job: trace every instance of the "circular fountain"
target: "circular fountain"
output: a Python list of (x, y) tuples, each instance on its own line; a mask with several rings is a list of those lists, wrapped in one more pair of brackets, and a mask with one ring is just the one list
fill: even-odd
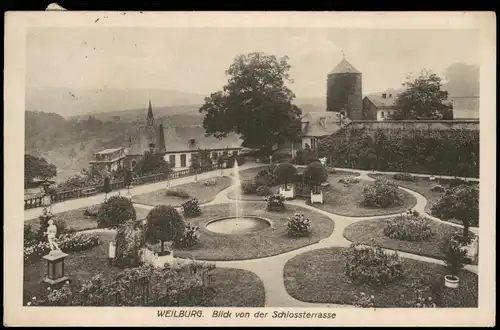
[(271, 227), (271, 223), (269, 220), (255, 216), (240, 216), (238, 217), (226, 217), (214, 219), (211, 220), (205, 225), (207, 230), (218, 233), (227, 234), (239, 234), (250, 233), (260, 231)]

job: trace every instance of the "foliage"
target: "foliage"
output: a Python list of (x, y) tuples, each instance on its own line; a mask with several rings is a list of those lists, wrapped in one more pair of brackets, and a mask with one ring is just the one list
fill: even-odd
[(244, 194), (255, 194), (257, 190), (257, 184), (251, 179), (247, 180), (245, 180), (241, 183), (241, 187)]
[(57, 174), (57, 169), (55, 165), (49, 164), (45, 158), (41, 157), (36, 157), (29, 154), (25, 154), (24, 159), (24, 184), (25, 188), (32, 183), (34, 179), (38, 179), (45, 180), (55, 177)]
[(67, 227), (65, 221), (62, 219), (53, 219), (53, 217), (51, 213), (44, 210), (42, 214), (39, 217), (39, 226), (37, 236), (38, 236), (38, 240), (45, 240), (47, 239), (45, 235), (46, 232), (49, 224), (48, 225), (49, 220), (53, 220), (53, 223), (57, 228), (56, 238), (58, 238), (67, 232)]
[(285, 188), (286, 190), (287, 188), (287, 184), (293, 182), (296, 177), (297, 173), (297, 169), (296, 168), (293, 164), (289, 163), (281, 163), (279, 164), (278, 164), (274, 171), (275, 183), (280, 184), (284, 184)]
[(383, 287), (399, 279), (404, 275), (401, 259), (397, 253), (386, 253), (380, 246), (365, 246), (352, 244), (350, 248), (346, 250), (346, 263), (344, 269), (344, 273), (349, 279), (358, 284), (366, 284), (374, 286)]
[(181, 204), (183, 211), (185, 217), (195, 217), (201, 215), (202, 212), (197, 198), (193, 198)]
[(308, 165), (303, 175), (304, 182), (312, 189), (320, 185), (324, 182), (327, 181), (328, 175), (328, 174), (324, 166), (319, 162), (313, 162)]
[[(70, 233), (64, 234), (57, 238), (57, 242), (61, 250), (65, 252), (76, 252), (91, 248), (100, 244), (98, 233)], [(39, 259), (50, 252), (50, 248), (47, 239), (42, 241), (25, 242), (24, 251), (24, 260), (35, 260)]]
[(114, 228), (125, 222), (129, 220), (136, 220), (136, 212), (131, 201), (128, 198), (119, 196), (112, 196), (102, 203), (99, 209), (97, 216), (98, 228)]
[(316, 153), (309, 148), (304, 148), (306, 149), (301, 149), (297, 150), (296, 155), (293, 160), (296, 165), (307, 165), (310, 163), (314, 162), (319, 161), (317, 156)]
[(352, 128), (347, 127), (333, 136), (322, 139), (317, 146), (318, 153), (334, 158), (336, 166), (344, 167), (353, 165), (357, 168), (368, 170), (372, 169), (372, 164), (364, 157), (359, 157), (375, 151), (376, 159), (375, 170), (420, 173), (433, 173), (437, 175), (457, 175), (465, 177), (479, 177), (479, 131), (466, 129), (438, 130), (429, 130), (394, 128), (389, 131), (384, 129), (376, 129), (373, 135), (365, 129)]
[(289, 236), (294, 237), (301, 237), (308, 236), (311, 232), (311, 223), (310, 219), (305, 216), (304, 214), (300, 213), (296, 213), (290, 217), (287, 223), (287, 232)]
[(167, 189), (165, 193), (166, 196), (170, 196), (177, 197), (184, 199), (186, 199), (190, 197), (189, 193), (186, 190), (182, 189), (177, 189), (173, 188), (175, 189)]
[(416, 179), (417, 178), (408, 173), (397, 173), (393, 175), (393, 179), (395, 180), (406, 181), (415, 181)]
[(275, 162), (289, 162), (293, 160), (292, 158), (292, 154), (290, 152), (278, 150), (272, 154), (272, 160)]
[(472, 186), (464, 185), (463, 185), (449, 189), (445, 192), (436, 203), (432, 206), (431, 211), (432, 215), (444, 220), (455, 219), (462, 221), (464, 228), (464, 236), (467, 237), (470, 225), (477, 226), (479, 219), (479, 189), (477, 185)]
[(154, 244), (160, 241), (161, 245), (161, 252), (164, 252), (164, 246), (163, 242), (168, 241), (177, 241), (183, 236), (185, 229), (185, 223), (181, 215), (174, 207), (165, 205), (159, 205), (151, 209), (146, 218), (146, 223), (145, 236), (147, 241)]
[(218, 179), (214, 178), (212, 179), (208, 179), (202, 182), (202, 185), (205, 187), (216, 186), (218, 182)]
[(105, 177), (104, 180), (103, 188), (103, 192), (107, 194), (108, 193), (112, 191), (110, 179), (109, 177)]
[(199, 227), (197, 226), (193, 226), (190, 224), (186, 224), (185, 230), (183, 235), (178, 238), (175, 242), (175, 246), (182, 248), (190, 248), (195, 246), (199, 244), (199, 232), (198, 234)]
[(209, 151), (207, 150), (198, 149), (196, 153), (192, 154), (190, 168), (192, 170), (197, 170), (202, 168), (207, 167), (212, 165), (212, 161), (211, 156)]
[(125, 187), (129, 188), (131, 185), (133, 181), (133, 174), (131, 170), (129, 169), (125, 169), (125, 172), (123, 180), (124, 182)]
[(272, 190), (268, 187), (263, 185), (264, 186), (261, 186), (257, 187), (256, 191), (256, 195), (259, 196), (268, 196), (272, 194)]
[(100, 205), (96, 204), (86, 207), (84, 214), (86, 216), (92, 216), (96, 217), (98, 214), (99, 209)]
[(447, 101), (449, 92), (442, 90), (442, 79), (436, 74), (429, 70), (422, 70), (418, 77), (407, 76), (406, 80), (403, 84), (405, 90), (397, 96), (395, 105), (396, 111), (391, 119), (425, 119), (438, 120), (442, 119), (449, 120), (453, 120), (453, 106)]
[(243, 146), (263, 150), (270, 154), (272, 146), (278, 143), (297, 139), (300, 134), (300, 122), (301, 110), (291, 103), (295, 96), (285, 84), (292, 81), (289, 74), (290, 67), (287, 56), (279, 59), (272, 55), (268, 55), (261, 53), (251, 53), (237, 56), (226, 72), (229, 77), (228, 82), (220, 91), (211, 94), (200, 109), (200, 112), (205, 114), (203, 124), (207, 134), (220, 138), (232, 133), (240, 135), (243, 141)]
[(103, 184), (105, 178), (115, 173), (110, 172), (105, 169), (100, 169), (94, 166), (90, 167), (92, 168), (86, 169), (82, 169), (79, 174), (74, 175), (70, 177), (63, 182), (59, 184), (57, 188), (62, 191), (79, 189), (94, 186), (98, 186)]
[(267, 204), (267, 210), (270, 211), (281, 211), (285, 209), (285, 197), (282, 195), (278, 193), (270, 195), (266, 198)]
[[(403, 301), (404, 307), (411, 308), (433, 308), (437, 307), (436, 300), (434, 297), (438, 296), (441, 289), (439, 285), (437, 288), (431, 284), (428, 279), (422, 277), (417, 279), (413, 280), (409, 286), (411, 294), (403, 297)], [(433, 291), (433, 289), (438, 289), (439, 291)]]
[(143, 230), (139, 221), (133, 220), (129, 220), (119, 226), (118, 227), (115, 239), (116, 243), (116, 252), (114, 262), (117, 265), (121, 267), (135, 267), (141, 264), (140, 253), (145, 244)]
[(425, 218), (418, 216), (404, 214), (397, 217), (388, 221), (383, 231), (385, 236), (389, 237), (393, 239), (409, 241), (429, 241), (434, 234), (428, 222)]
[(433, 192), (445, 192), (446, 190), (443, 186), (439, 185), (437, 185), (431, 188), (432, 193)]
[(254, 180), (257, 186), (273, 186), (275, 182), (274, 177), (274, 171), (273, 169), (271, 173), (269, 168), (265, 170), (260, 170), (255, 177)]
[(143, 176), (153, 174), (162, 174), (169, 175), (172, 171), (172, 165), (165, 161), (161, 154), (156, 153), (149, 151), (145, 151), (142, 158), (138, 161), (133, 171), (139, 176)]
[(328, 174), (336, 174), (337, 172), (334, 167), (326, 167), (326, 170)]
[(226, 163), (226, 168), (232, 168), (234, 165), (235, 158), (239, 167), (245, 163), (245, 158), (242, 156), (231, 156), (227, 158)]
[(346, 185), (356, 184), (359, 183), (359, 179), (353, 176), (345, 176), (341, 178), (340, 178), (338, 182), (343, 184)]
[(363, 292), (361, 292), (359, 296), (355, 296), (353, 303), (354, 307), (365, 308), (371, 308), (375, 306), (374, 299), (375, 301), (375, 299), (374, 295), (368, 295)]
[(29, 245), (33, 245), (35, 243), (39, 240), (39, 236), (37, 232), (38, 231), (35, 231), (31, 225), (32, 224), (25, 224), (23, 230), (23, 238), (24, 244), (25, 246)]
[(460, 269), (462, 269), (467, 261), (467, 252), (463, 247), (462, 243), (457, 240), (453, 235), (449, 235), (451, 236), (445, 238), (442, 243), (442, 249), (446, 266), (449, 270), (451, 275), (457, 276)]
[(383, 208), (387, 208), (399, 204), (401, 200), (398, 190), (398, 186), (394, 182), (384, 179), (378, 179), (373, 183), (369, 184), (364, 187), (362, 193), (363, 199), (362, 204), (369, 207)]

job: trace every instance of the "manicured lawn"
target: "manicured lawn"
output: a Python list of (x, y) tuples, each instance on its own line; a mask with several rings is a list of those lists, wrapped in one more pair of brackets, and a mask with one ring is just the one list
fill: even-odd
[[(334, 227), (333, 221), (329, 218), (307, 209), (292, 205), (286, 205), (286, 210), (282, 212), (266, 212), (266, 203), (241, 203), (243, 214), (260, 216), (272, 221), (272, 226), (263, 230), (244, 234), (231, 235), (212, 232), (205, 228), (205, 224), (210, 219), (234, 215), (232, 204), (219, 204), (202, 207), (202, 216), (186, 219), (191, 225), (199, 226), (200, 244), (192, 249), (175, 250), (174, 255), (185, 258), (194, 257), (201, 260), (238, 260), (268, 257), (300, 248), (315, 243), (331, 234)], [(287, 235), (287, 220), (296, 212), (301, 212), (311, 219), (312, 234), (308, 237), (298, 238), (292, 238)]]
[(444, 259), (440, 245), (444, 238), (456, 231), (462, 231), (462, 229), (458, 228), (442, 223), (428, 219), (426, 220), (435, 235), (428, 241), (414, 242), (392, 239), (384, 235), (383, 231), (386, 223), (391, 219), (377, 219), (375, 220), (365, 220), (354, 223), (348, 226), (344, 232), (344, 237), (350, 241), (363, 244), (369, 244), (372, 239), (377, 244), (385, 248), (407, 252), (440, 259)]
[[(208, 303), (208, 307), (263, 307), (265, 302), (265, 293), (263, 285), (259, 277), (253, 273), (248, 271), (238, 269), (226, 268), (216, 268), (213, 276), (216, 293), (212, 300)], [(106, 276), (110, 276), (121, 272), (121, 269), (108, 266), (106, 255), (106, 243), (112, 239), (114, 234), (105, 233), (107, 234), (101, 234), (102, 244), (98, 246), (84, 251), (72, 253), (65, 259), (65, 271), (73, 285), (78, 286), (98, 273), (102, 273)], [(46, 272), (46, 261), (42, 259), (38, 261), (24, 264), (24, 294), (25, 300), (34, 296), (41, 296), (42, 291), (46, 290), (46, 285), (42, 282)]]
[(132, 196), (132, 202), (149, 205), (171, 205), (175, 207), (178, 207), (187, 200), (191, 198), (197, 198), (201, 204), (207, 203), (213, 200), (219, 192), (231, 186), (232, 182), (232, 179), (228, 177), (213, 178), (217, 181), (216, 185), (208, 186), (203, 185), (203, 183), (209, 180), (201, 180), (197, 182), (193, 182), (176, 186), (169, 189), (176, 190), (181, 189), (187, 191), (190, 197), (185, 199), (179, 197), (166, 195), (166, 189), (163, 189), (148, 193)]
[[(416, 181), (393, 180), (400, 186), (415, 191), (422, 195), (427, 199), (427, 203), (425, 207), (425, 213), (432, 215), (431, 208), (439, 199), (444, 193), (431, 191), (431, 189), (437, 185), (440, 185), (446, 189), (450, 186), (445, 182), (448, 180), (436, 180), (432, 181), (428, 178), (420, 177), (416, 177)], [(384, 177), (388, 179), (392, 179), (392, 175), (380, 174), (370, 174), (369, 176), (376, 179), (379, 178)], [(444, 220), (447, 221), (462, 224), (462, 222), (457, 220), (452, 219), (450, 220)]]
[[(88, 216), (84, 215), (85, 208), (76, 209), (54, 214), (53, 220), (61, 219), (65, 221), (67, 227), (71, 227), (78, 231), (82, 231), (97, 228), (97, 224), (96, 217)], [(149, 211), (143, 208), (135, 207), (137, 219), (144, 219)], [(39, 229), (39, 220), (40, 219), (36, 218), (25, 221), (25, 224), (29, 224), (35, 229)]]
[(386, 208), (370, 208), (362, 205), (362, 191), (364, 186), (371, 183), (367, 181), (359, 180), (361, 182), (351, 184), (347, 186), (338, 182), (340, 178), (347, 175), (337, 170), (337, 174), (329, 175), (328, 182), (331, 184), (327, 187), (323, 188), (323, 204), (313, 204), (313, 206), (328, 212), (344, 216), (358, 217), (373, 216), (387, 215), (400, 213), (415, 206), (417, 201), (415, 197), (401, 190), (400, 191), (401, 203), (398, 205)]
[[(408, 298), (414, 296), (415, 292), (411, 286), (412, 282), (422, 276), (432, 278), (442, 279), (447, 272), (444, 266), (408, 259), (403, 259), (403, 265), (405, 272), (405, 277), (385, 288), (375, 288), (368, 285), (361, 285), (350, 283), (343, 270), (346, 260), (342, 253), (346, 248), (328, 248), (307, 252), (297, 256), (288, 261), (284, 268), (284, 281), (287, 292), (296, 299), (307, 302), (323, 303), (354, 304), (354, 297), (359, 296), (362, 292), (368, 295), (373, 295), (375, 307), (404, 307)], [(459, 273), (460, 281), (460, 289), (448, 289), (443, 286), (443, 303), (439, 306), (446, 307), (478, 307), (478, 276), (471, 272), (463, 270)]]
[(250, 179), (252, 179), (256, 176), (259, 171), (268, 169), (269, 164), (264, 166), (261, 166), (247, 169), (245, 170), (239, 171), (240, 180), (242, 181)]

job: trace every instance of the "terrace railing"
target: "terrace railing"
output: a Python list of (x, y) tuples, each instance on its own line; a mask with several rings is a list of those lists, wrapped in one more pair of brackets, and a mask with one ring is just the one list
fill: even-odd
[[(156, 174), (133, 178), (132, 182), (132, 186), (135, 186), (164, 181), (185, 177), (221, 169), (222, 165), (215, 164), (207, 166), (195, 170), (191, 169), (186, 169), (178, 171), (172, 172), (169, 174)], [(51, 196), (52, 203), (56, 203), (74, 199), (83, 198), (100, 193), (103, 189), (103, 185), (96, 185), (72, 190), (60, 191), (54, 191)], [(24, 209), (28, 209), (41, 207), (43, 203), (43, 195), (38, 195), (34, 196), (26, 197), (24, 201)], [(110, 182), (112, 190), (122, 189), (126, 188), (124, 181), (119, 180)]]

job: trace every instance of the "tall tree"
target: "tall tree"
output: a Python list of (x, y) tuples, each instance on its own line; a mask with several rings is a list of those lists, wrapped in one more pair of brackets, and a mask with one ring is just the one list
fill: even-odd
[(291, 103), (295, 96), (285, 83), (294, 83), (289, 74), (290, 67), (287, 56), (278, 59), (276, 56), (259, 53), (249, 53), (249, 54), (237, 56), (226, 72), (229, 81), (220, 91), (213, 93), (205, 99), (205, 104), (198, 110), (205, 115), (203, 124), (207, 134), (219, 138), (225, 137), (231, 133), (239, 134), (243, 141), (243, 146), (259, 149), (271, 155), (273, 145), (283, 142), (297, 139), (300, 134), (300, 123), (301, 109)]
[(48, 163), (46, 159), (42, 157), (36, 157), (25, 153), (24, 173), (24, 177), (25, 187), (32, 183), (35, 178), (44, 180), (52, 178), (57, 175), (57, 169), (55, 165)]
[(429, 70), (422, 70), (418, 76), (414, 77), (410, 75), (406, 76), (406, 81), (402, 84), (406, 89), (401, 93), (397, 97), (395, 106), (397, 110), (393, 115), (391, 119), (418, 119), (437, 120), (442, 119), (449, 120), (453, 119), (453, 108), (451, 103), (447, 101), (449, 92), (442, 90), (442, 80), (438, 75)]
[(158, 174), (162, 173), (163, 174), (169, 174), (172, 170), (172, 165), (165, 161), (161, 154), (154, 153), (149, 151), (146, 151), (143, 156), (138, 162), (133, 171), (139, 175)]

